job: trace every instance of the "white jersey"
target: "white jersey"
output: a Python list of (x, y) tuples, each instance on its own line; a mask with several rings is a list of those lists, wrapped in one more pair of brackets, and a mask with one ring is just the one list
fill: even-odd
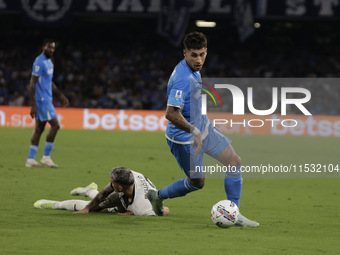
[(134, 171), (132, 171), (134, 178), (135, 182), (134, 183), (135, 187), (134, 192), (134, 197), (131, 203), (127, 206), (127, 210), (133, 212), (135, 216), (136, 215), (145, 215), (149, 216), (156, 215), (152, 208), (152, 206), (150, 202), (146, 197), (145, 199), (145, 194), (147, 194), (148, 190), (156, 190), (156, 188), (154, 184), (147, 178), (142, 174)]

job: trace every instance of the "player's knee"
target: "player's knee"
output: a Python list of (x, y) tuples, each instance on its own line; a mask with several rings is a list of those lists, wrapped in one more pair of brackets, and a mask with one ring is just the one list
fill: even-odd
[(240, 166), (242, 162), (241, 163), (241, 158), (235, 153), (234, 153), (230, 160), (230, 165), (233, 166)]
[(43, 132), (45, 129), (45, 127), (43, 126), (36, 126), (34, 134), (35, 136), (39, 136), (40, 138), (40, 136)]
[(205, 178), (201, 178), (199, 179), (190, 179), (190, 183), (195, 187), (199, 189), (202, 189), (204, 187), (205, 183)]
[(54, 133), (57, 133), (60, 128), (60, 127), (59, 123), (55, 123), (52, 127), (51, 125), (51, 129), (53, 129)]
[(59, 122), (55, 124), (54, 128), (57, 130), (61, 129), (60, 128), (60, 126)]
[(240, 166), (242, 162), (241, 161), (241, 157), (239, 156), (235, 153), (235, 156), (236, 166)]

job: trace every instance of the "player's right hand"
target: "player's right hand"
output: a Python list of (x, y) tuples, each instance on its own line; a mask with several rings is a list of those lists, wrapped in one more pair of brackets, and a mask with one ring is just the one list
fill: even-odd
[(197, 156), (201, 149), (202, 145), (202, 140), (200, 132), (199, 134), (194, 136), (194, 140), (192, 146), (195, 147), (196, 147), (195, 152), (195, 156)]
[(33, 119), (35, 118), (37, 113), (37, 109), (36, 106), (32, 106), (31, 108), (30, 115)]

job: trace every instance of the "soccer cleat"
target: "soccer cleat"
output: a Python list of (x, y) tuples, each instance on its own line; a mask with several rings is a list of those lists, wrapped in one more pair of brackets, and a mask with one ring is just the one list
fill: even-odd
[(53, 209), (54, 204), (58, 201), (47, 200), (45, 199), (40, 199), (42, 200), (39, 200), (34, 203), (34, 207), (38, 209)]
[(235, 224), (234, 226), (241, 227), (249, 227), (254, 228), (259, 227), (259, 223), (255, 221), (250, 220), (243, 216), (244, 215), (239, 214), (238, 220)]
[(27, 159), (25, 165), (25, 167), (40, 167), (40, 165), (36, 160), (32, 159)]
[(51, 160), (50, 156), (43, 156), (43, 157), (40, 162), (41, 162), (42, 165), (45, 166), (53, 168), (58, 168), (58, 165), (56, 164)]
[(74, 196), (80, 195), (84, 195), (83, 196), (87, 197), (86, 192), (90, 190), (91, 189), (99, 190), (98, 189), (98, 185), (95, 183), (93, 182), (88, 185), (89, 186), (83, 187), (78, 187), (74, 189), (69, 193)]
[(157, 190), (149, 190), (147, 194), (145, 196), (150, 202), (152, 206), (155, 213), (159, 216), (163, 216), (164, 214), (164, 212), (163, 199), (160, 198)]

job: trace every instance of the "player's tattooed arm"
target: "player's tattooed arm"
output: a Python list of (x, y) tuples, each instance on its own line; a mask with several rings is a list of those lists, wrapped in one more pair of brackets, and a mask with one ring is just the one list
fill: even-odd
[(179, 107), (169, 106), (167, 106), (166, 111), (165, 117), (170, 121), (177, 127), (189, 133), (190, 133), (191, 129), (194, 129), (194, 126), (189, 123), (182, 115)]
[(185, 119), (181, 113), (180, 108), (172, 106), (167, 106), (166, 113), (165, 115), (168, 120), (172, 122), (175, 126), (185, 131), (194, 135), (193, 147), (195, 147), (195, 155), (196, 155), (200, 152), (202, 145), (202, 140), (200, 130), (196, 127), (192, 125)]
[(74, 212), (75, 214), (78, 213), (88, 213), (94, 211), (99, 211), (103, 209), (99, 207), (99, 204), (104, 201), (109, 194), (112, 193), (113, 189), (109, 185), (107, 186), (97, 194), (85, 208), (76, 212)]

